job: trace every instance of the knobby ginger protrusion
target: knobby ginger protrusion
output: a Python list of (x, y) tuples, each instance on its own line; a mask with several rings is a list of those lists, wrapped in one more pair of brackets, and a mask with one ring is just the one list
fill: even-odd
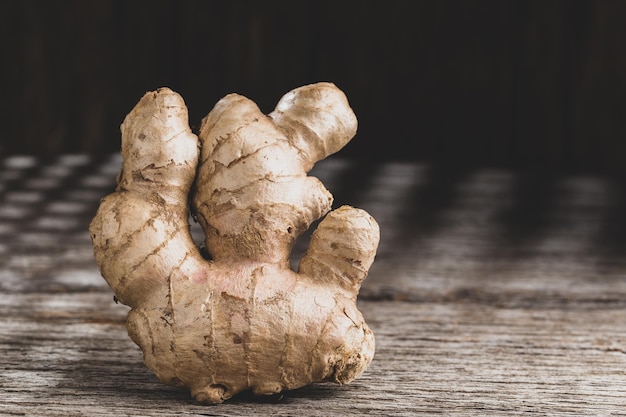
[[(374, 259), (380, 235), (376, 221), (366, 212), (346, 205), (331, 212), (332, 196), (317, 178), (306, 175), (314, 163), (341, 149), (357, 132), (357, 120), (344, 94), (332, 83), (319, 83), (298, 88), (286, 94), (271, 114), (265, 116), (251, 100), (233, 93), (221, 99), (203, 120), (197, 137), (189, 127), (184, 99), (166, 87), (146, 94), (126, 117), (121, 127), (123, 164), (116, 191), (104, 198), (89, 228), (99, 269), (119, 301), (131, 307), (127, 321), (128, 334), (142, 349), (146, 365), (165, 383), (189, 389), (199, 402), (219, 403), (246, 389), (258, 395), (268, 395), (328, 380), (344, 384), (360, 376), (371, 362), (375, 351), (374, 336), (356, 307), (357, 293)], [(290, 269), (289, 256), (296, 239), (315, 221), (325, 216), (312, 235), (311, 244), (296, 272)], [(205, 259), (191, 237), (188, 220), (190, 213), (196, 217), (206, 234), (205, 244), (211, 259)]]

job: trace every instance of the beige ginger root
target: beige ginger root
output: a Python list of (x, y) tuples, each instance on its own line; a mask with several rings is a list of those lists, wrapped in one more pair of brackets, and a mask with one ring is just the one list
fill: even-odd
[[(286, 94), (271, 114), (265, 115), (248, 99), (235, 93), (222, 98), (202, 122), (198, 137), (190, 131), (186, 106), (179, 95), (166, 88), (145, 94), (121, 125), (123, 165), (116, 191), (103, 199), (90, 227), (96, 261), (118, 300), (131, 307), (127, 321), (128, 334), (141, 347), (146, 365), (165, 383), (187, 388), (199, 402), (219, 403), (246, 389), (257, 395), (272, 394), (317, 382), (334, 381), (342, 385), (361, 375), (374, 357), (374, 337), (356, 306), (357, 293), (373, 261), (379, 238), (378, 226), (372, 217), (362, 210), (346, 206), (331, 211), (332, 197), (319, 180), (306, 174), (316, 162), (341, 149), (356, 133), (357, 121), (342, 91), (329, 82), (303, 86)], [(296, 272), (290, 269), (289, 257), (296, 238), (324, 215)], [(212, 259), (205, 259), (191, 237), (189, 223), (190, 208), (206, 233), (206, 247)]]

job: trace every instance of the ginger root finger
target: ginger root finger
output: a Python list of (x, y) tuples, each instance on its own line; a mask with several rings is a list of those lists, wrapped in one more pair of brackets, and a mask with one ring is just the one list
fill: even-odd
[(310, 245), (308, 249), (300, 262), (298, 272), (306, 276), (329, 281), (335, 281), (355, 299), (362, 283), (374, 259), (379, 239), (379, 226), (369, 214), (362, 210), (347, 206), (342, 206), (328, 214), (313, 233)]
[(103, 199), (89, 227), (96, 259), (103, 276), (114, 290), (118, 299), (131, 307), (151, 296), (163, 296), (167, 290), (167, 279), (175, 270), (196, 268), (183, 263), (198, 262), (201, 257), (188, 232), (188, 193), (194, 178), (199, 151), (197, 138), (188, 126), (187, 111), (183, 98), (166, 87), (146, 94), (126, 117), (121, 127), (123, 164), (116, 191)]

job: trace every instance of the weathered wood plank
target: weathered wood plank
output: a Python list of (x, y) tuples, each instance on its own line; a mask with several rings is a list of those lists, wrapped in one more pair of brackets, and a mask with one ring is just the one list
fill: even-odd
[(113, 303), (108, 293), (94, 292), (67, 294), (16, 294), (3, 300), (0, 316), (0, 347), (3, 352), (0, 400), (0, 413), (49, 416), (91, 415), (96, 416), (142, 415), (146, 416), (185, 415), (300, 415), (321, 416), (329, 414), (344, 415), (514, 415), (531, 412), (546, 415), (624, 415), (626, 411), (626, 331), (626, 310), (600, 307), (589, 309), (528, 309), (506, 308), (474, 303), (433, 303), (361, 302), (360, 306), (376, 334), (378, 347), (374, 363), (362, 378), (347, 386), (322, 384), (269, 398), (238, 397), (225, 404), (213, 407), (196, 404), (186, 392), (166, 386), (156, 380), (142, 364), (140, 351), (128, 338), (123, 324), (126, 308)]
[[(124, 324), (127, 307), (113, 303), (112, 294), (96, 269), (86, 228), (100, 197), (110, 190), (120, 161), (117, 157), (94, 160), (79, 155), (46, 161), (28, 157), (4, 159), (0, 172), (0, 415), (53, 416), (159, 416), (186, 415), (231, 416), (273, 415), (282, 416), (375, 415), (395, 416), (440, 415), (466, 416), (535, 414), (557, 416), (626, 415), (626, 219), (622, 219), (626, 201), (626, 187), (618, 180), (599, 177), (537, 176), (489, 169), (454, 172), (416, 164), (387, 164), (374, 167), (330, 159), (314, 170), (336, 196), (336, 205), (348, 203), (367, 209), (379, 220), (383, 233), (378, 258), (362, 290), (360, 307), (377, 336), (377, 357), (363, 377), (344, 387), (324, 383), (265, 399), (243, 395), (214, 408), (197, 404), (186, 392), (161, 384), (143, 365), (140, 351), (127, 336)], [(304, 238), (295, 249), (294, 264), (306, 246)]]

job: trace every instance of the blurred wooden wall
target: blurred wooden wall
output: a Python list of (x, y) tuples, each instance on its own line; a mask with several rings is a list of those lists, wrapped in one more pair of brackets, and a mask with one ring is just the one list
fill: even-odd
[(512, 166), (540, 166), (589, 169), (621, 169), (626, 153), (626, 1), (478, 0), (457, 1), (435, 0), (346, 1), (336, 0), (298, 1), (202, 1), (150, 0), (71, 1), (3, 0), (0, 4), (0, 20), (2, 64), (0, 78), (4, 83), (0, 101), (3, 124), (1, 152), (111, 152), (119, 149), (119, 123), (144, 92), (166, 85), (183, 94), (190, 111), (191, 124), (195, 127), (221, 96), (234, 91), (256, 100), (263, 111), (269, 112), (282, 94), (295, 87), (320, 80), (335, 82), (347, 95), (360, 121), (358, 137), (341, 153), (346, 156), (386, 159), (434, 160)]

